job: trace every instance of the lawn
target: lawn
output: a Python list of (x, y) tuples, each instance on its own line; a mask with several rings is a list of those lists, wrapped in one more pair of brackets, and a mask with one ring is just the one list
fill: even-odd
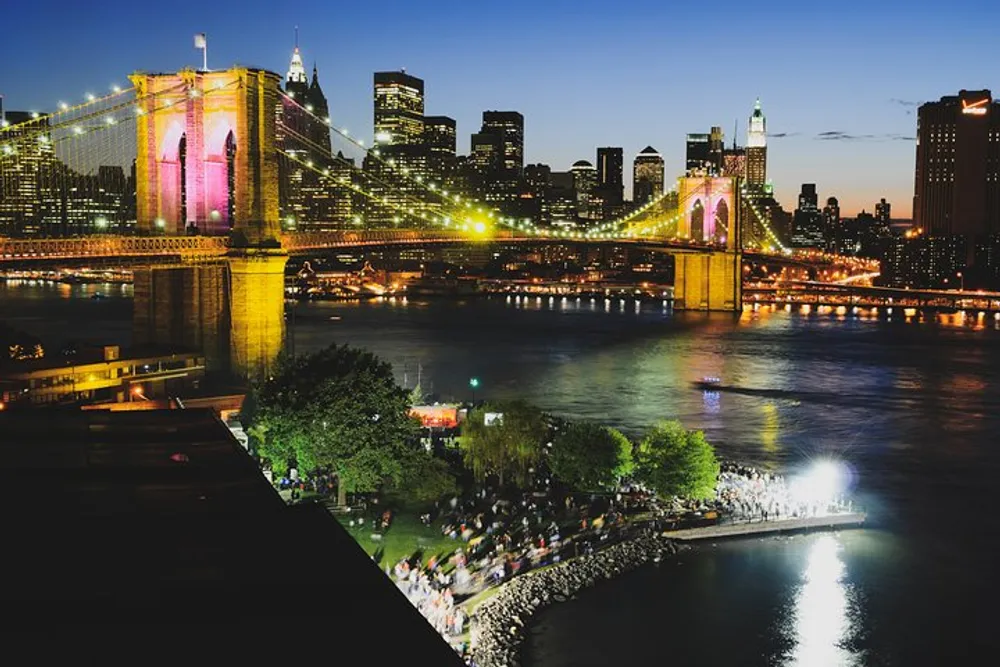
[[(383, 569), (387, 564), (391, 569), (402, 558), (411, 556), (418, 550), (423, 551), (422, 560), (425, 564), (432, 555), (449, 555), (465, 544), (461, 541), (449, 539), (441, 533), (441, 524), (435, 521), (431, 526), (426, 526), (421, 523), (417, 514), (405, 510), (395, 513), (392, 523), (387, 531), (376, 530), (371, 518), (367, 517), (363, 526), (351, 526), (350, 522), (353, 517), (349, 514), (338, 514), (337, 517), (344, 527), (369, 555), (382, 554), (378, 562)], [(381, 539), (372, 537), (380, 534)]]

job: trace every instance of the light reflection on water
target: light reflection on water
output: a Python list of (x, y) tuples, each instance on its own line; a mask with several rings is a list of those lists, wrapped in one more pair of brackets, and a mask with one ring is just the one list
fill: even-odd
[(861, 664), (860, 657), (845, 647), (850, 635), (852, 623), (849, 614), (849, 592), (846, 582), (846, 569), (840, 554), (842, 548), (836, 536), (831, 534), (822, 534), (817, 537), (810, 548), (801, 583), (795, 595), (791, 617), (791, 628), (786, 629), (795, 645), (782, 664), (791, 667), (851, 666)]

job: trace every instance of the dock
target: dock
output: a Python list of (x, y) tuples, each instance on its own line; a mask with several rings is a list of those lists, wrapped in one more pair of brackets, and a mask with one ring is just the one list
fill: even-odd
[(845, 513), (822, 516), (784, 519), (754, 522), (723, 524), (663, 532), (664, 537), (687, 542), (710, 539), (721, 539), (816, 530), (823, 530), (862, 527), (866, 518), (866, 513)]

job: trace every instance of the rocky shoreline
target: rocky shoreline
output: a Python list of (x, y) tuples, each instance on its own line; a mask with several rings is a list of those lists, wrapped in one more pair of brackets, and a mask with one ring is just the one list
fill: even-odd
[(533, 615), (551, 604), (565, 601), (578, 592), (601, 581), (613, 579), (650, 561), (654, 562), (690, 547), (662, 537), (652, 530), (640, 536), (614, 545), (591, 554), (578, 557), (536, 572), (529, 572), (502, 585), (498, 593), (477, 607), (471, 619), (471, 656), (475, 667), (515, 667), (520, 664), (520, 651), (528, 623)]

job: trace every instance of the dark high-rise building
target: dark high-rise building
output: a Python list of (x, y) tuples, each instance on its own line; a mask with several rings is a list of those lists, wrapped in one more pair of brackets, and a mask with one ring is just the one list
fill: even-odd
[(834, 197), (829, 197), (822, 211), (822, 220), (823, 232), (826, 244), (826, 248), (831, 251), (839, 251), (839, 246), (838, 241), (841, 228), (841, 217), (838, 198)]
[(875, 219), (888, 226), (891, 222), (891, 204), (887, 202), (883, 197), (878, 204), (876, 202), (875, 209)]
[(989, 90), (971, 91), (961, 90), (957, 96), (949, 96), (919, 106), (918, 113), (914, 203), (913, 210), (915, 225), (930, 236), (963, 235), (968, 241), (1000, 231), (1000, 104), (994, 101)]
[(761, 110), (760, 100), (757, 99), (752, 113), (749, 119), (746, 152), (746, 180), (749, 187), (756, 189), (763, 188), (767, 181), (767, 168), (766, 119)]
[(568, 172), (550, 172), (550, 183), (546, 198), (549, 214), (550, 223), (558, 225), (568, 225), (575, 224), (580, 215), (576, 187), (576, 171)]
[(433, 177), (444, 185), (452, 179), (456, 166), (456, 147), (457, 143), (456, 120), (446, 116), (425, 116), (422, 142), (428, 152), (429, 166)]
[[(0, 235), (16, 236), (37, 234), (42, 231), (44, 212), (43, 200), (50, 195), (51, 185), (55, 183), (53, 176), (62, 171), (47, 131), (49, 124), (47, 117), (21, 111), (4, 111), (1, 121), (4, 125), (4, 146), (0, 148), (0, 229)], [(26, 140), (30, 135), (41, 130), (45, 131), (38, 140)]]
[(800, 192), (798, 199), (798, 208), (801, 210), (814, 210), (818, 208), (818, 196), (815, 184), (803, 183)]
[(798, 199), (798, 206), (793, 217), (792, 244), (798, 247), (824, 248), (824, 240), (823, 217), (818, 207), (818, 198), (816, 190), (816, 184), (803, 184)]
[(664, 189), (664, 159), (652, 146), (648, 146), (635, 157), (633, 165), (633, 202), (638, 205), (642, 205), (660, 196)]
[(594, 210), (593, 197), (597, 182), (597, 170), (589, 161), (579, 160), (572, 165), (570, 171), (572, 178), (574, 194), (576, 202), (575, 207), (577, 216), (584, 219), (595, 219), (600, 217), (600, 211)]
[(687, 134), (686, 139), (686, 173), (689, 175), (702, 171), (707, 171), (711, 163), (711, 151), (710, 134)]
[(965, 267), (965, 244), (963, 238), (957, 235), (934, 237), (919, 235), (913, 237), (900, 235), (887, 240), (885, 249), (881, 256), (881, 273), (879, 284), (895, 287), (932, 288), (949, 288), (953, 289), (961, 287), (961, 278), (957, 277)]
[(597, 151), (597, 184), (596, 188), (604, 206), (604, 216), (608, 217), (611, 212), (622, 205), (624, 198), (623, 173), (623, 149), (619, 147), (599, 147)]
[(499, 136), (489, 133), (476, 133), (471, 136), (471, 140), (469, 160), (469, 165), (473, 171), (482, 176), (498, 172), (502, 159), (502, 143)]
[(500, 137), (502, 152), (502, 158), (500, 167), (506, 174), (519, 175), (523, 167), (524, 141), (524, 120), (523, 115), (515, 111), (484, 111), (482, 123), (481, 133), (495, 134)]
[(382, 145), (415, 145), (419, 143), (423, 134), (424, 122), (424, 81), (403, 71), (397, 72), (375, 72), (374, 77), (374, 121), (375, 143)]
[(467, 165), (467, 180), (474, 195), (499, 208), (505, 215), (519, 215), (517, 201), (520, 195), (523, 164), (523, 115), (514, 111), (484, 111), (481, 132), (472, 135), (470, 156)]
[[(306, 73), (300, 49), (295, 45), (284, 85), (286, 94), (292, 101), (281, 105), (277, 142), (289, 159), (280, 161), (280, 207), (282, 218), (286, 225), (317, 229), (316, 225), (331, 225), (335, 222), (331, 217), (331, 205), (341, 211), (341, 204), (348, 203), (347, 213), (350, 214), (350, 195), (347, 189), (336, 186), (328, 175), (337, 159), (332, 153), (328, 103), (319, 82), (317, 69), (314, 65), (311, 81)], [(334, 206), (334, 199), (344, 199)], [(233, 220), (231, 214), (225, 219)]]
[(551, 185), (552, 175), (550, 166), (545, 164), (530, 164), (524, 167), (523, 186), (520, 195), (520, 208), (519, 217), (531, 219), (537, 223), (545, 225), (550, 223), (551, 219), (548, 203), (548, 196)]
[(717, 126), (712, 126), (709, 136), (709, 155), (710, 171), (714, 176), (722, 173), (723, 166), (724, 144), (724, 134), (722, 128)]
[(456, 153), (457, 138), (456, 127), (456, 121), (452, 118), (445, 116), (425, 116), (422, 140), (432, 154), (439, 154), (454, 157)]

